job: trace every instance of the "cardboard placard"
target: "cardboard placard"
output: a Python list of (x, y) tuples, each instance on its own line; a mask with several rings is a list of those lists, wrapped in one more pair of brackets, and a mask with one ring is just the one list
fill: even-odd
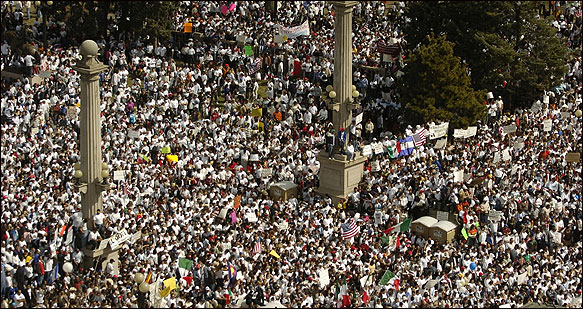
[(445, 138), (443, 139), (441, 139), (437, 141), (434, 147), (434, 148), (438, 149), (442, 149), (446, 146), (447, 142), (447, 139)]
[(565, 157), (566, 158), (566, 162), (570, 163), (575, 162), (580, 162), (580, 153), (578, 152), (569, 152), (571, 153), (567, 153)]
[(77, 115), (76, 107), (73, 107), (71, 106), (67, 108), (67, 115), (66, 115), (68, 119), (75, 119)]
[(571, 117), (571, 113), (567, 112), (561, 112), (560, 114), (562, 119), (569, 119)]
[(467, 134), (466, 130), (462, 129), (454, 129), (454, 132), (453, 137), (456, 138), (465, 138), (466, 136), (466, 132)]
[(543, 121), (543, 130), (544, 132), (548, 132), (552, 130), (552, 119), (547, 119)]
[(378, 143), (373, 145), (374, 153), (377, 154), (383, 154), (384, 152), (383, 145), (382, 143)]
[(140, 134), (139, 133), (138, 131), (133, 130), (129, 129), (127, 134), (129, 138), (138, 138)]
[(449, 213), (444, 211), (437, 211), (436, 219), (439, 221), (448, 221), (449, 219)]
[(454, 182), (462, 182), (463, 180), (464, 175), (464, 171), (462, 170), (458, 170), (453, 172), (454, 180)]
[(124, 170), (115, 170), (113, 174), (113, 180), (115, 181), (120, 180), (124, 180), (125, 178), (126, 171)]
[(540, 111), (541, 111), (542, 107), (542, 104), (540, 102), (537, 102), (533, 103), (533, 104), (530, 109), (531, 112), (536, 113)]
[(466, 132), (466, 137), (472, 137), (476, 135), (477, 133), (477, 126), (471, 126), (470, 128), (469, 126)]
[(257, 154), (251, 154), (249, 160), (251, 162), (258, 162), (259, 160), (259, 155)]
[(266, 168), (262, 169), (261, 173), (261, 177), (267, 177), (272, 176), (273, 170), (272, 168), (264, 169)]
[(503, 133), (507, 134), (516, 132), (517, 128), (516, 124), (509, 124), (511, 125), (504, 126), (503, 129)]
[(522, 138), (517, 138), (514, 144), (514, 149), (517, 150), (522, 150), (520, 149), (524, 148), (524, 139)]
[(281, 232), (282, 230), (286, 230), (290, 227), (289, 226), (288, 222), (284, 222), (286, 221), (283, 222), (278, 225), (278, 228)]
[(125, 229), (120, 232), (109, 238), (109, 243), (110, 247), (114, 250), (126, 241), (127, 241), (132, 238), (133, 235), (128, 234), (126, 230)]
[(502, 211), (490, 210), (488, 214), (488, 219), (493, 222), (499, 222), (501, 219)]
[(328, 269), (321, 269), (318, 274), (319, 278), (319, 282), (320, 286), (321, 289), (326, 287), (330, 282), (329, 276)]
[(362, 153), (363, 156), (368, 156), (372, 155), (372, 149), (371, 145), (365, 145), (362, 149), (361, 153)]
[(371, 164), (371, 172), (376, 172), (380, 171), (380, 165), (378, 161), (373, 161)]
[(383, 214), (382, 212), (377, 210), (374, 214), (375, 224), (378, 225), (382, 225), (383, 221)]
[(500, 152), (496, 151), (498, 152), (495, 152), (493, 160), (494, 165), (495, 164), (499, 162), (501, 158), (500, 157)]
[(221, 219), (225, 219), (225, 218), (227, 214), (227, 210), (228, 212), (227, 208), (223, 208), (223, 210), (222, 208), (219, 214), (219, 216)]
[(358, 114), (355, 118), (355, 124), (357, 125), (362, 122), (363, 114), (364, 113), (362, 113)]

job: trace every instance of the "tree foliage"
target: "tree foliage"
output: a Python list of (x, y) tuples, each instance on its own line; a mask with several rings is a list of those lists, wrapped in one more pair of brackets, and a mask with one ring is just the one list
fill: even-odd
[[(71, 29), (84, 38), (94, 38), (107, 34), (107, 30), (110, 22), (116, 22), (118, 30), (129, 34), (134, 33), (139, 34), (144, 36), (148, 35), (153, 39), (169, 39), (173, 28), (173, 15), (176, 10), (177, 3), (169, 1), (59, 1), (55, 1), (53, 5), (47, 9), (49, 14), (53, 19), (66, 22)], [(112, 21), (107, 18), (113, 14), (117, 17)]]
[(485, 116), (485, 106), (481, 103), (481, 99), (485, 95), (485, 91), (476, 91), (472, 88), (470, 79), (459, 57), (453, 55), (454, 44), (446, 40), (445, 36), (436, 37), (428, 35), (428, 44), (423, 44), (413, 52), (407, 60), (401, 87), (402, 97), (406, 103), (405, 110), (405, 115), (407, 122), (415, 124), (421, 124), (431, 121), (449, 121), (452, 128), (464, 128), (475, 123)]
[(461, 1), (436, 3), (420, 2), (409, 3), (407, 14), (411, 21), (406, 28), (408, 48), (414, 48), (427, 41), (426, 35), (430, 33), (445, 34), (450, 41), (455, 43), (454, 54), (467, 61), (471, 69), (471, 77), (473, 89), (488, 89), (503, 97), (506, 106), (521, 107), (529, 106), (540, 94), (543, 90), (547, 90), (559, 84), (561, 77), (567, 72), (566, 61), (568, 50), (564, 40), (556, 37), (556, 29), (551, 26), (548, 20), (538, 17), (537, 2), (522, 1), (510, 2), (470, 2)]

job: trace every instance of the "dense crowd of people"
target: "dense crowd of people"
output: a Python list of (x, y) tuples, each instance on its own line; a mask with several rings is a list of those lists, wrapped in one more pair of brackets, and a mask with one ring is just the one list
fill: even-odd
[[(103, 159), (112, 171), (126, 171), (122, 180), (111, 180), (111, 188), (103, 193), (103, 211), (94, 217), (95, 229), (81, 215), (81, 195), (75, 187), (74, 164), (80, 162), (79, 138), (80, 75), (72, 68), (81, 58), (77, 45), (55, 44), (42, 54), (38, 65), (52, 74), (35, 85), (29, 79), (2, 81), (1, 117), (2, 219), (2, 307), (256, 307), (280, 305), (287, 307), (462, 307), (521, 306), (529, 302), (575, 307), (581, 296), (582, 243), (581, 162), (567, 163), (566, 154), (581, 151), (582, 118), (574, 112), (582, 109), (581, 57), (571, 60), (561, 87), (543, 93), (532, 109), (498, 112), (478, 126), (476, 136), (462, 139), (449, 138), (446, 147), (434, 149), (431, 138), (408, 155), (395, 158), (386, 152), (368, 158), (361, 184), (340, 203), (315, 193), (319, 183), (317, 154), (325, 149), (326, 136), (332, 134), (331, 115), (321, 97), (333, 75), (333, 7), (328, 2), (280, 1), (278, 20), (274, 21), (262, 1), (238, 2), (234, 10), (223, 15), (220, 1), (183, 1), (174, 18), (178, 30), (185, 21), (193, 21), (193, 31), (226, 40), (192, 40), (181, 46), (165, 41), (156, 47), (147, 39), (128, 41), (115, 36), (96, 39), (109, 70), (100, 75)], [(406, 21), (401, 1), (385, 9), (384, 2), (360, 2), (354, 9), (355, 64), (386, 68), (387, 75), (356, 69), (354, 83), (361, 94), (359, 112), (366, 112), (362, 122), (346, 129), (357, 153), (369, 143), (383, 143), (384, 149), (423, 128), (398, 127), (388, 111), (401, 105), (392, 87), (399, 58), (385, 62), (376, 49), (376, 38), (403, 40), (400, 29)], [(418, 218), (435, 209), (457, 214), (458, 224), (471, 233), (467, 239), (458, 235), (450, 244), (420, 237), (408, 230), (390, 229), (408, 218)], [(118, 261), (101, 260), (84, 268), (82, 248), (97, 248), (102, 241), (122, 232), (142, 237), (122, 244)], [(573, 2), (551, 19), (572, 46), (580, 46), (581, 22), (581, 3)], [(271, 34), (277, 25), (299, 25), (309, 17), (312, 35), (276, 45)], [(269, 197), (271, 184), (289, 180), (298, 186), (298, 196), (285, 201)], [(2, 13), (18, 20), (27, 18), (28, 1), (2, 2)], [(361, 232), (345, 241), (342, 231), (352, 217)], [(240, 35), (257, 50), (251, 57), (233, 41)], [(146, 274), (150, 292), (143, 293), (134, 279), (136, 272)], [(162, 281), (174, 276), (179, 286), (166, 295)], [(50, 42), (65, 42), (70, 31), (65, 26)], [(15, 59), (3, 45), (3, 68)], [(454, 171), (462, 169), (469, 177), (454, 182)], [(395, 275), (388, 284), (379, 284), (388, 269)], [(500, 221), (490, 220), (490, 211), (500, 211)], [(505, 133), (504, 127), (515, 123), (517, 132)], [(262, 57), (261, 69), (254, 70), (255, 58)], [(260, 85), (266, 85), (266, 97), (258, 93)], [(180, 267), (185, 258), (193, 263), (190, 267)], [(323, 269), (328, 271), (329, 283), (325, 283)], [(503, 107), (499, 100), (489, 110)], [(177, 155), (178, 161), (168, 159), (167, 155)]]

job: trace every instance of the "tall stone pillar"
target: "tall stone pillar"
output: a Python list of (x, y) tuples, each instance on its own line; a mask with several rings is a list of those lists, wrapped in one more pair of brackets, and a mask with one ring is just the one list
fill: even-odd
[(107, 66), (97, 60), (98, 46), (93, 40), (85, 40), (80, 47), (80, 52), (83, 58), (78, 63), (75, 68), (81, 74), (80, 93), (81, 102), (80, 125), (80, 148), (81, 162), (80, 166), (82, 174), (79, 187), (82, 194), (82, 210), (83, 218), (88, 220), (88, 229), (94, 228), (93, 217), (99, 210), (103, 210), (103, 204), (102, 193), (106, 188), (102, 174), (102, 156), (101, 141), (100, 104), (99, 73), (107, 70)]
[[(358, 1), (331, 1), (334, 6), (335, 17), (334, 78), (333, 86), (336, 96), (330, 106), (333, 112), (333, 123), (336, 134), (343, 128), (348, 131), (352, 120), (352, 110), (358, 106), (352, 103), (352, 11), (354, 6), (358, 4)], [(366, 158), (359, 155), (352, 161), (346, 160), (346, 155), (336, 154), (333, 159), (328, 159), (327, 154), (321, 151), (317, 157), (320, 164), (320, 185), (317, 192), (322, 195), (329, 195), (335, 202), (341, 198), (345, 198), (361, 181), (363, 174), (363, 166)], [(352, 138), (347, 131), (346, 144)], [(343, 145), (344, 150), (346, 145)]]
[[(335, 131), (339, 132), (342, 127), (347, 129), (351, 122), (352, 117), (351, 112), (353, 106), (350, 101), (352, 96), (352, 26), (353, 8), (359, 1), (332, 1), (335, 13), (334, 32), (335, 36), (334, 57), (334, 74), (333, 87), (336, 93), (336, 97), (332, 105), (333, 113), (333, 120)], [(350, 139), (349, 135), (346, 142)]]

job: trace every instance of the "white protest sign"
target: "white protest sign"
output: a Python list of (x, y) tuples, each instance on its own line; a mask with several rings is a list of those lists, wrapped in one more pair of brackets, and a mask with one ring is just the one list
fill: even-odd
[(445, 147), (447, 143), (447, 139), (445, 138), (438, 140), (435, 145), (434, 148), (439, 149), (441, 149)]
[(522, 138), (517, 138), (514, 144), (514, 149), (517, 150), (522, 150), (520, 149), (524, 148), (524, 139)]
[(272, 172), (273, 172), (272, 168), (267, 168), (269, 169), (262, 169), (261, 173), (261, 177), (267, 177), (272, 176)]
[(449, 213), (444, 211), (437, 211), (437, 214), (436, 219), (439, 221), (448, 221), (449, 219)]
[(517, 128), (518, 127), (514, 124), (509, 124), (511, 125), (504, 126), (503, 129), (503, 133), (507, 134), (516, 132)]
[(318, 277), (319, 275), (319, 281), (320, 287), (321, 289), (327, 286), (330, 282), (329, 276), (328, 269), (321, 269), (319, 272)]
[(137, 231), (139, 232), (134, 233), (131, 238), (129, 242), (130, 244), (134, 244), (135, 242), (141, 238), (141, 233), (142, 235), (141, 231)]
[(108, 239), (102, 240), (100, 243), (98, 248), (97, 249), (97, 250), (101, 250), (105, 249), (110, 240), (109, 237)]
[(118, 247), (124, 242), (130, 239), (131, 239), (132, 235), (128, 234), (126, 230), (125, 229), (120, 232), (116, 234), (109, 239), (109, 243), (110, 247), (114, 250)]
[(250, 158), (249, 159), (250, 162), (255, 162), (259, 161), (259, 155), (257, 154), (251, 154)]
[(511, 156), (509, 151), (508, 148), (507, 148), (502, 151), (502, 160), (507, 161), (511, 160)]
[(454, 182), (461, 182), (463, 181), (464, 171), (462, 170), (457, 170), (453, 172), (454, 178)]
[(517, 284), (520, 285), (524, 284), (527, 280), (527, 273), (525, 270), (525, 272), (519, 275), (518, 274), (517, 280)]
[(250, 222), (253, 223), (258, 221), (258, 219), (255, 213), (253, 212), (247, 212), (245, 215), (246, 219)]
[(371, 145), (366, 145), (362, 148), (362, 152), (361, 152), (363, 156), (368, 156), (372, 155), (372, 149)]
[(223, 251), (226, 250), (231, 249), (232, 246), (230, 242), (223, 242), (221, 246), (222, 246)]
[(488, 214), (488, 220), (494, 222), (499, 222), (501, 219), (502, 211), (490, 210)]
[(571, 117), (571, 113), (567, 112), (561, 112), (560, 114), (562, 119), (569, 119)]
[(139, 132), (130, 129), (129, 131), (128, 129), (128, 134), (127, 134), (129, 138), (138, 138), (139, 136)]
[(73, 229), (71, 226), (68, 230), (68, 231), (65, 242), (63, 243), (66, 245), (70, 245), (68, 244), (72, 243), (73, 239)]
[(115, 172), (114, 170), (113, 179), (115, 181), (120, 180), (124, 180), (125, 178), (125, 170), (116, 170)]
[(278, 225), (278, 227), (280, 231), (285, 230), (287, 230), (289, 226), (288, 222), (284, 222), (286, 221), (283, 222)]
[(361, 113), (355, 117), (355, 124), (357, 125), (362, 122), (363, 114), (364, 113)]
[(531, 112), (536, 113), (540, 111), (542, 107), (542, 104), (540, 102), (537, 102), (533, 103), (533, 104), (530, 109)]
[(429, 139), (434, 139), (442, 137), (447, 135), (448, 128), (449, 124), (449, 122), (445, 122), (440, 124), (432, 126), (429, 127)]
[(543, 131), (547, 132), (551, 131), (552, 127), (552, 119), (547, 119), (543, 121)]
[(466, 132), (466, 137), (472, 137), (476, 135), (477, 133), (477, 126), (471, 126), (470, 128), (469, 126)]
[(223, 210), (222, 208), (219, 214), (219, 216), (221, 219), (225, 219), (225, 218), (227, 214), (227, 210), (228, 212), (227, 208), (223, 208)]
[(380, 165), (378, 161), (373, 161), (371, 164), (371, 172), (375, 172), (380, 171)]
[(377, 154), (383, 154), (384, 152), (383, 145), (382, 143), (378, 143), (373, 146), (374, 149), (374, 153)]

